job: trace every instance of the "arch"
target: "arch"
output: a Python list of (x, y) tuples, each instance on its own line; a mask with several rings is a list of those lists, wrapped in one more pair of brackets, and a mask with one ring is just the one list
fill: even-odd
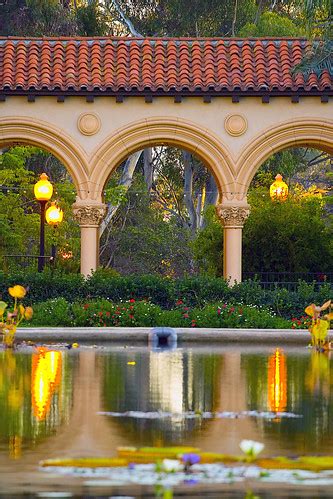
[(106, 183), (111, 174), (121, 162), (136, 151), (149, 146), (166, 145), (171, 145), (188, 150), (193, 154), (197, 155), (211, 172), (215, 178), (220, 195), (228, 198), (233, 190), (235, 172), (234, 163), (231, 155), (227, 148), (212, 131), (197, 124), (178, 118), (156, 117), (134, 122), (118, 130), (106, 139), (95, 151), (91, 159), (91, 182), (95, 187), (94, 199), (99, 199)]
[(266, 160), (273, 154), (281, 150), (293, 147), (301, 147), (303, 146), (316, 148), (333, 154), (333, 121), (316, 118), (303, 118), (285, 122), (277, 126), (273, 126), (262, 132), (252, 141), (250, 146), (246, 146), (237, 162), (237, 171), (236, 184), (245, 196), (252, 180), (259, 167)]
[(63, 131), (46, 122), (32, 118), (18, 117), (0, 117), (0, 145), (8, 145), (14, 142), (24, 143), (42, 148), (53, 154), (65, 165), (72, 177), (78, 196), (83, 199), (87, 198), (88, 188), (88, 165), (85, 156), (84, 150), (74, 143), (73, 139)]

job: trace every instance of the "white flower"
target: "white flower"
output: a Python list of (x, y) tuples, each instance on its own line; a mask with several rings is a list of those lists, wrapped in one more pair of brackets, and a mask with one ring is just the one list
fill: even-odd
[(168, 459), (164, 459), (162, 462), (162, 470), (166, 472), (173, 472), (182, 471), (184, 467), (182, 463), (181, 464), (178, 460)]
[(250, 440), (242, 440), (240, 444), (241, 449), (248, 457), (255, 458), (264, 448), (265, 447), (263, 443), (258, 442)]

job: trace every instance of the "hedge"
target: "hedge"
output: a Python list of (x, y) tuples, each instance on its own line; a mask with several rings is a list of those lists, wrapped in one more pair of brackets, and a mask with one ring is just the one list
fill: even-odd
[(224, 279), (204, 276), (190, 277), (175, 280), (152, 275), (139, 276), (135, 275), (121, 277), (109, 271), (99, 270), (86, 280), (81, 274), (63, 274), (46, 271), (42, 273), (24, 273), (8, 274), (0, 273), (0, 294), (2, 300), (8, 301), (8, 287), (16, 284), (20, 284), (30, 289), (24, 303), (33, 305), (50, 299), (63, 298), (69, 303), (80, 302), (87, 300), (105, 299), (115, 302), (125, 301), (130, 299), (141, 300), (146, 300), (166, 310), (173, 309), (180, 299), (187, 306), (200, 308), (210, 303), (223, 302), (238, 305), (254, 305), (268, 308), (278, 315), (289, 319), (293, 316), (298, 316), (302, 314), (306, 306), (311, 303), (321, 304), (332, 297), (332, 285), (328, 283), (323, 283), (318, 291), (315, 287), (315, 283), (299, 282), (296, 291), (292, 291), (282, 288), (267, 290), (263, 289), (257, 281), (245, 281), (230, 288)]

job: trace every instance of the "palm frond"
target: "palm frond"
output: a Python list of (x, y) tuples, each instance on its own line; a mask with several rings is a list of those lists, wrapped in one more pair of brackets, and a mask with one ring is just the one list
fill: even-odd
[(321, 42), (314, 42), (311, 50), (303, 59), (301, 63), (295, 66), (292, 70), (292, 74), (302, 73), (303, 75), (308, 76), (312, 73), (315, 73), (319, 77), (326, 69), (332, 77), (333, 75), (333, 41), (331, 40)]

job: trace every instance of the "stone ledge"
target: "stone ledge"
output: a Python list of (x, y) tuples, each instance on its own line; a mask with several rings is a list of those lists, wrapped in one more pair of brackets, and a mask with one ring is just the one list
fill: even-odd
[[(179, 343), (180, 342), (203, 344), (215, 343), (242, 343), (250, 344), (254, 343), (267, 344), (308, 344), (310, 340), (310, 333), (306, 330), (298, 330), (288, 329), (284, 330), (266, 329), (229, 329), (207, 328), (174, 328), (177, 333)], [(142, 327), (132, 328), (111, 327), (99, 328), (89, 327), (85, 328), (75, 327), (60, 328), (56, 327), (41, 327), (37, 328), (18, 328), (16, 335), (17, 340), (36, 341), (48, 341), (68, 342), (75, 341), (85, 343), (95, 343), (97, 342), (145, 344), (148, 342), (148, 335), (151, 329)], [(329, 337), (333, 341), (333, 330), (330, 330)]]

